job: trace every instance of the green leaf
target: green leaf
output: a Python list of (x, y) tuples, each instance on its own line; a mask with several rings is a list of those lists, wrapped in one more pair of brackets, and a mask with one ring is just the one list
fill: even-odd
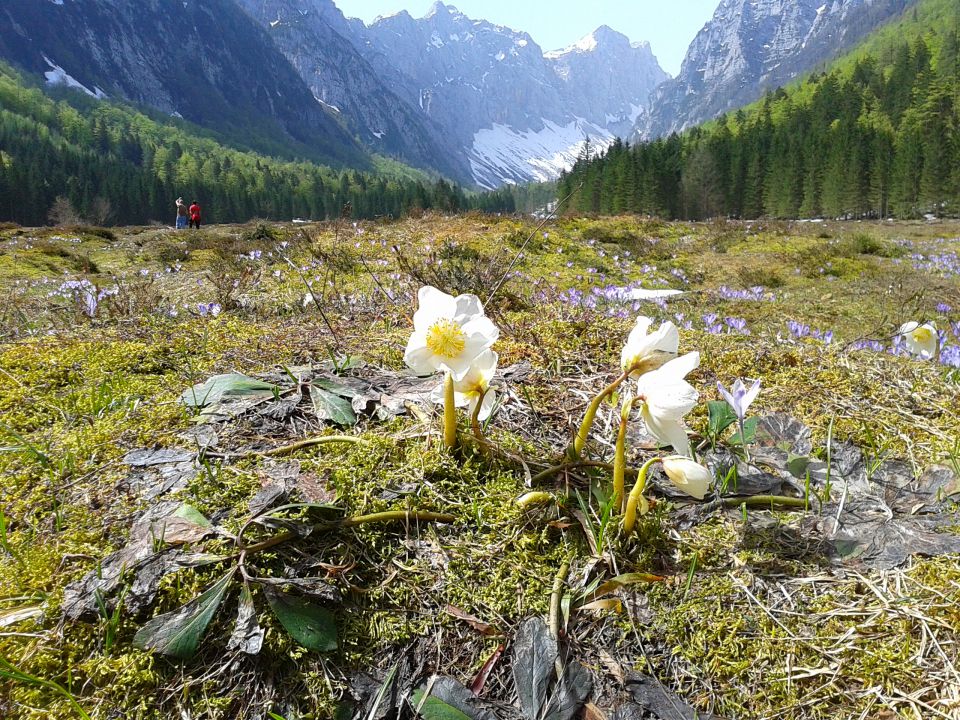
[(375, 720), (380, 712), (380, 707), (387, 695), (391, 690), (399, 667), (399, 663), (395, 663), (388, 672), (371, 704), (366, 720)]
[(281, 390), (278, 386), (237, 373), (231, 373), (213, 376), (203, 383), (197, 384), (182, 393), (181, 399), (188, 407), (199, 408), (216, 404), (225, 399), (248, 396), (272, 397), (276, 391)]
[(362, 394), (358, 391), (344, 384), (331, 380), (323, 378), (316, 378), (311, 381), (311, 387), (318, 387), (345, 398), (353, 398)]
[(207, 528), (212, 527), (210, 520), (203, 515), (200, 511), (190, 504), (184, 503), (172, 514), (172, 516), (184, 519), (196, 525)]
[(347, 426), (356, 425), (357, 418), (349, 401), (340, 396), (315, 386), (311, 386), (310, 395), (317, 419), (324, 421), (328, 420), (340, 425)]
[(338, 646), (336, 620), (332, 612), (296, 595), (286, 594), (269, 586), (262, 587), (271, 608), (287, 632), (299, 643), (309, 650), (320, 651), (335, 650)]
[(133, 641), (135, 647), (182, 659), (190, 658), (197, 650), (201, 637), (219, 606), (234, 575), (233, 569), (202, 594), (177, 610), (157, 616), (144, 625), (136, 634)]
[(739, 430), (731, 436), (730, 441), (731, 444), (742, 445), (751, 443), (754, 441), (759, 420), (758, 418), (754, 417), (745, 420), (744, 425), (744, 430), (745, 440), (741, 438)]
[(414, 708), (418, 709), (418, 714), (425, 720), (474, 720), (470, 716), (466, 714), (436, 697), (431, 695), (424, 698), (424, 690), (418, 688), (412, 692), (412, 701)]
[(799, 479), (804, 479), (806, 475), (807, 469), (811, 461), (810, 457), (803, 455), (795, 455), (790, 452), (786, 465), (786, 469), (795, 477)]
[(729, 404), (724, 401), (710, 401), (708, 404), (708, 432), (709, 436), (715, 439), (719, 438), (721, 433), (737, 421), (736, 414)]

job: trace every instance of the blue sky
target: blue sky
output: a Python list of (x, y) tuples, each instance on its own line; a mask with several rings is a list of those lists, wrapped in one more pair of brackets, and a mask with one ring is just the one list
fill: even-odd
[[(635, 40), (648, 40), (662, 67), (672, 75), (676, 75), (688, 45), (702, 26), (709, 20), (720, 0), (448, 0), (444, 0), (470, 17), (482, 19), (528, 32), (545, 51), (568, 46), (604, 23)], [(368, 23), (379, 15), (387, 15), (405, 8), (414, 17), (422, 17), (433, 4), (433, 0), (334, 0), (347, 17), (358, 17)]]

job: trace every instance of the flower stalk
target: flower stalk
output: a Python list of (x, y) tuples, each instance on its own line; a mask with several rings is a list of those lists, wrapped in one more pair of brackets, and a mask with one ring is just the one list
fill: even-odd
[(593, 399), (589, 405), (572, 444), (568, 449), (568, 457), (572, 460), (578, 460), (580, 457), (600, 406), (607, 397), (613, 394), (630, 375), (632, 369), (623, 373), (597, 395)]
[(626, 435), (629, 417), (633, 404), (633, 396), (628, 394), (624, 399), (621, 406), (619, 427), (615, 447), (613, 478), (614, 487), (613, 492), (613, 500), (614, 506), (619, 513), (623, 511), (625, 485), (626, 451), (625, 447)]
[(645, 489), (647, 476), (650, 468), (656, 463), (662, 460), (658, 457), (654, 457), (643, 464), (639, 470), (637, 479), (631, 492), (627, 500), (626, 508), (624, 514), (623, 527), (626, 534), (629, 535), (633, 532), (638, 514), (638, 507), (640, 510), (639, 514), (644, 514), (647, 510), (649, 506), (643, 495)]
[(480, 421), (480, 416), (483, 409), (483, 401), (487, 393), (488, 389), (481, 390), (471, 414), (471, 426), (473, 434), (478, 440), (483, 441), (485, 440)]
[(455, 399), (454, 380), (452, 374), (448, 372), (445, 376), (444, 385), (444, 445), (449, 449), (454, 449), (457, 444), (457, 421)]

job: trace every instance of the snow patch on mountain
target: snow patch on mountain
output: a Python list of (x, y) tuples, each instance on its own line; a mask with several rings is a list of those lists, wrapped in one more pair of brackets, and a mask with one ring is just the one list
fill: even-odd
[(578, 118), (563, 126), (545, 119), (542, 130), (518, 130), (506, 125), (498, 124), (476, 131), (470, 154), (470, 162), (477, 184), (486, 189), (493, 189), (504, 184), (514, 184), (531, 180), (544, 181), (555, 179), (562, 171), (570, 168), (581, 154), (587, 142), (596, 150), (604, 150), (615, 138), (608, 130)]
[(562, 49), (549, 51), (544, 53), (544, 57), (548, 59), (556, 59), (570, 53), (576, 53), (591, 52), (597, 49), (598, 43), (595, 33), (590, 33), (579, 40), (575, 43)]
[(100, 88), (96, 87), (91, 90), (68, 74), (64, 69), (57, 65), (44, 55), (44, 60), (51, 69), (51, 70), (44, 73), (47, 83), (52, 86), (62, 85), (79, 90), (92, 97), (99, 99), (104, 99), (108, 97)]

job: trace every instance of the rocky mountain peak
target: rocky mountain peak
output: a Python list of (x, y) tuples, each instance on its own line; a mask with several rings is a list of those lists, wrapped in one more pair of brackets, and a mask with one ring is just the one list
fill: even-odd
[(641, 137), (654, 137), (682, 130), (758, 99), (764, 92), (786, 83), (828, 61), (907, 6), (911, 0), (721, 0), (711, 20), (702, 28), (689, 47), (678, 76), (658, 89), (651, 103), (651, 111), (638, 128)]

